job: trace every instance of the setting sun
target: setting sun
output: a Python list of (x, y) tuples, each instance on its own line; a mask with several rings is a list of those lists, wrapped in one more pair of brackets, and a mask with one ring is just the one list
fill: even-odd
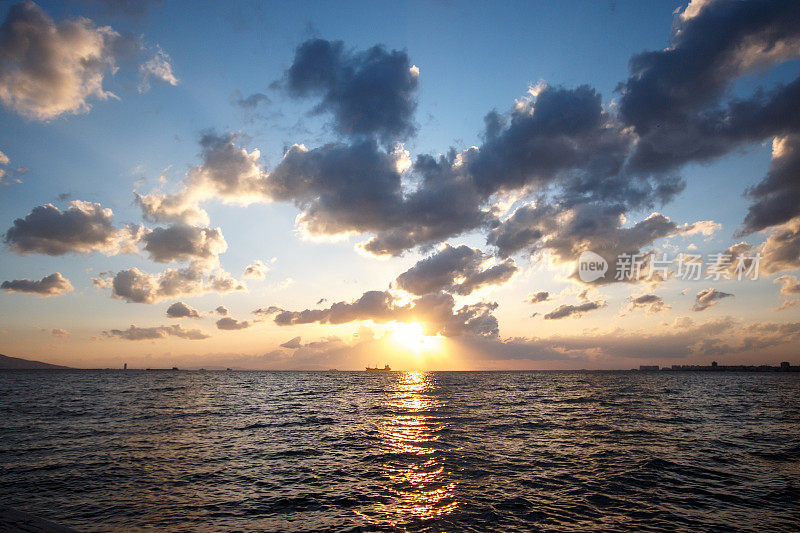
[(406, 323), (398, 322), (392, 325), (392, 336), (396, 343), (417, 353), (424, 351), (432, 351), (440, 349), (442, 338), (440, 335), (432, 336), (425, 336), (423, 325), (419, 323)]

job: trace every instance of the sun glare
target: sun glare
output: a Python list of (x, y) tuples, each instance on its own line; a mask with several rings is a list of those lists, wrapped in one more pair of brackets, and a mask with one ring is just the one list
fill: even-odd
[(441, 335), (431, 336), (425, 336), (422, 324), (418, 323), (407, 323), (397, 322), (392, 327), (392, 336), (395, 342), (401, 346), (419, 353), (425, 351), (429, 351), (438, 350), (441, 346)]

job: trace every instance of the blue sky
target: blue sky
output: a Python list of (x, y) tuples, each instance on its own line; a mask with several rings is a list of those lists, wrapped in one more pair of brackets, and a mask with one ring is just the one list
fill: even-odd
[[(115, 57), (118, 71), (103, 71), (102, 87), (116, 97), (86, 97), (88, 108), (43, 119), (29, 116), (8, 102), (0, 107), (0, 151), (10, 159), (7, 169), (28, 168), (12, 175), (20, 181), (0, 188), (0, 212), (5, 230), (37, 206), (52, 203), (64, 212), (75, 199), (111, 208), (116, 228), (132, 222), (152, 229), (167, 222), (146, 220), (132, 193), (177, 193), (190, 168), (202, 164), (201, 136), (236, 134), (235, 145), (251, 154), (258, 149), (264, 175), (274, 171), (291, 145), (302, 144), (312, 150), (328, 143), (348, 142), (333, 125), (329, 112), (313, 113), (316, 97), (294, 98), (279, 84), (296, 58), (297, 46), (312, 39), (343, 42), (346, 53), (356, 54), (375, 45), (402, 52), (419, 71), (414, 92), (416, 134), (402, 140), (411, 158), (483, 145), (484, 117), (491, 109), (505, 114), (537, 84), (572, 90), (585, 83), (601, 94), (603, 111), (615, 117), (634, 55), (670, 47), (674, 13), (684, 10), (686, 2), (506, 2), (492, 5), (478, 2), (354, 3), (192, 3), (164, 1), (136, 14), (122, 13), (101, 2), (39, 2), (39, 7), (55, 25), (84, 16), (92, 29), (108, 26), (139, 44), (136, 54)], [(0, 293), (0, 349), (3, 353), (81, 366), (117, 366), (123, 359), (140, 363), (223, 366), (361, 368), (363, 353), (391, 345), (392, 325), (369, 319), (330, 325), (313, 323), (282, 327), (252, 314), (253, 309), (272, 305), (288, 311), (329, 307), (334, 302), (351, 302), (368, 291), (384, 290), (401, 274), (448, 242), (482, 251), (490, 261), (503, 261), (487, 243), (487, 229), (471, 229), (413, 247), (389, 259), (375, 259), (353, 249), (376, 232), (356, 231), (343, 238), (310, 239), (298, 230), (296, 202), (270, 199), (245, 206), (225, 204), (216, 197), (203, 202), (211, 228), (221, 228), (228, 249), (218, 257), (220, 267), (236, 279), (256, 259), (270, 265), (265, 278), (246, 282), (247, 291), (179, 295), (149, 303), (133, 303), (91, 282), (101, 271), (118, 272), (134, 267), (151, 274), (182, 265), (154, 263), (143, 249), (134, 254), (72, 253), (49, 255), (32, 250), (22, 253), (7, 239), (0, 265), (1, 280), (39, 280), (56, 271), (71, 281), (74, 291), (46, 297), (19, 290)], [(510, 281), (489, 285), (474, 294), (456, 295), (458, 305), (497, 301), (498, 330), (471, 345), (469, 333), (452, 340), (481, 354), (455, 364), (454, 355), (393, 353), (398, 365), (449, 368), (627, 368), (648, 358), (615, 354), (613, 346), (583, 344), (594, 332), (623, 330), (625, 339), (656, 329), (668, 336), (683, 316), (698, 325), (714, 321), (765, 330), (764, 324), (794, 324), (798, 307), (772, 310), (796, 296), (773, 279), (797, 274), (791, 267), (774, 270), (757, 282), (666, 282), (657, 287), (615, 283), (591, 287), (590, 301), (603, 302), (601, 309), (563, 320), (543, 320), (541, 316), (561, 305), (579, 305), (586, 298), (579, 283), (567, 278), (573, 265), (544, 263), (530, 256), (530, 248), (511, 255), (518, 271)], [(667, 172), (684, 180), (685, 188), (664, 204), (625, 207), (626, 229), (657, 211), (677, 224), (713, 221), (717, 228), (709, 235), (695, 233), (646, 243), (646, 249), (684, 251), (693, 244), (699, 253), (721, 252), (743, 239), (736, 236), (751, 203), (743, 191), (762, 180), (770, 165), (774, 133), (741, 143), (708, 160), (690, 160)], [(797, 75), (798, 55), (788, 54), (763, 66), (731, 75), (720, 103), (791, 82)], [(731, 360), (774, 360), (784, 355), (774, 342), (761, 350), (745, 350), (733, 345), (706, 351), (693, 345), (661, 357), (661, 362), (700, 361), (725, 355)], [(236, 331), (221, 331), (216, 314), (189, 321), (167, 318), (165, 308), (179, 300), (207, 314), (221, 304), (248, 326)], [(176, 80), (151, 79), (149, 90), (140, 90), (142, 65), (161, 50)], [(670, 308), (664, 311), (623, 313), (631, 295), (657, 293)], [(699, 291), (713, 287), (736, 297), (723, 297), (701, 312), (692, 312)], [(208, 338), (193, 341), (156, 328), (177, 325), (202, 331)], [(117, 333), (131, 326), (157, 329), (146, 339), (133, 341)], [(247, 111), (233, 102), (258, 92), (271, 100)], [(539, 193), (518, 189), (513, 208), (499, 218), (504, 220)], [(778, 225), (745, 236), (752, 246), (761, 246)], [(550, 291), (551, 303), (525, 304), (528, 293)], [(377, 348), (353, 335), (365, 326), (373, 332)], [(509, 338), (530, 340), (510, 357)], [(278, 346), (301, 335), (300, 347), (291, 349)], [(0, 19), (7, 19), (13, 4), (2, 5)], [(415, 179), (413, 167), (403, 180)]]

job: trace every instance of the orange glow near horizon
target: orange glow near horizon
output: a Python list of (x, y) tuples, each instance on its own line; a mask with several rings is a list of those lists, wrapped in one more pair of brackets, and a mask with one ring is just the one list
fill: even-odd
[(425, 335), (422, 323), (411, 323), (395, 322), (391, 327), (391, 335), (395, 343), (402, 347), (410, 350), (418, 355), (428, 352), (438, 352), (442, 350), (444, 339), (440, 334), (433, 336)]

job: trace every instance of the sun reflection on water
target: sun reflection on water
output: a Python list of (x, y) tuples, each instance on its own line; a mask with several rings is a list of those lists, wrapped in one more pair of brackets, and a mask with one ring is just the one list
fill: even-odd
[(441, 517), (454, 511), (458, 505), (454, 493), (455, 483), (450, 480), (440, 453), (439, 433), (445, 425), (435, 415), (436, 410), (442, 407), (443, 403), (430, 394), (433, 388), (432, 374), (423, 372), (406, 372), (399, 376), (386, 406), (391, 412), (381, 432), (381, 438), (390, 455), (384, 466), (389, 480), (388, 489), (397, 500), (385, 510), (390, 514), (389, 522), (394, 526), (409, 519), (424, 520)]

